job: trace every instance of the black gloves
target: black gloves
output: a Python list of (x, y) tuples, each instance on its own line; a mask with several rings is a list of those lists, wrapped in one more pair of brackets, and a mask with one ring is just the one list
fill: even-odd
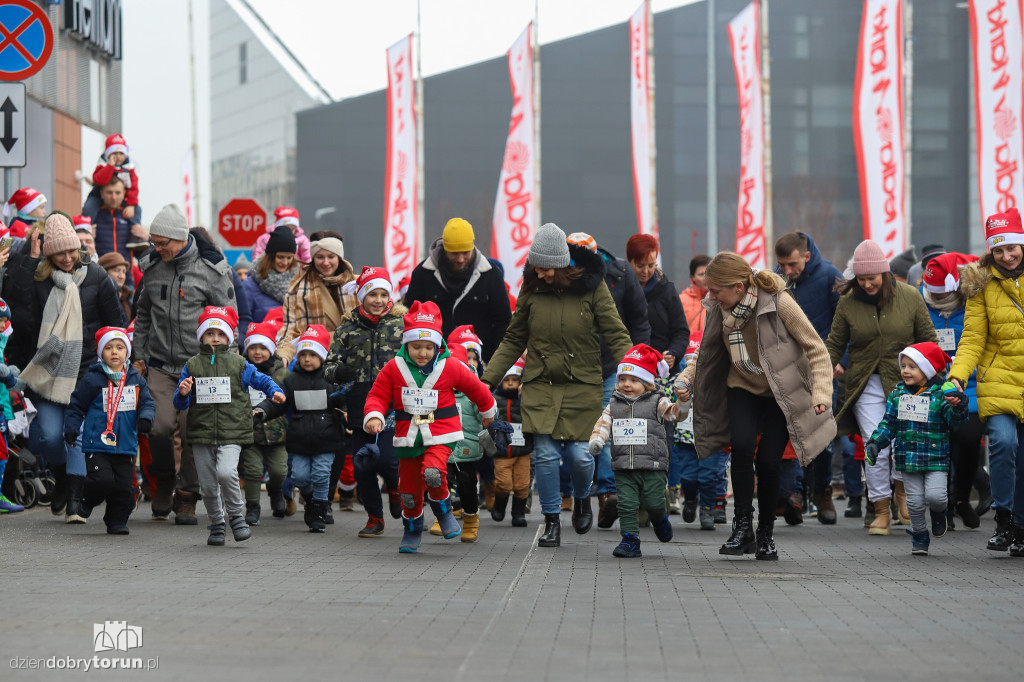
[(152, 421), (144, 418), (137, 419), (137, 431), (139, 434), (146, 435), (150, 433), (152, 429)]

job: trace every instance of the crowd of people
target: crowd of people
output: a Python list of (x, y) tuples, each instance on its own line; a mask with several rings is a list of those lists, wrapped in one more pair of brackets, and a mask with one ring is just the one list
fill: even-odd
[[(775, 269), (760, 271), (732, 252), (694, 256), (682, 292), (660, 270), (660, 242), (650, 234), (629, 237), (621, 259), (590, 235), (544, 224), (534, 234), (518, 292), (510, 291), (500, 262), (485, 257), (467, 220), (452, 218), (408, 279), (398, 282), (381, 266), (353, 267), (345, 258), (343, 235), (328, 230), (304, 234), (298, 210), (280, 206), (248, 259), (231, 266), (205, 229), (190, 226), (178, 206), (166, 205), (144, 226), (136, 176), (123, 137), (110, 136), (81, 216), (47, 210), (45, 197), (28, 187), (16, 191), (7, 204), (0, 248), (2, 431), (0, 513), (17, 513), (17, 468), (34, 457), (53, 485), (46, 498), (53, 515), (84, 525), (101, 504), (107, 533), (127, 536), (130, 516), (146, 506), (152, 519), (197, 526), (197, 502), (204, 502), (211, 546), (247, 540), (256, 526), (293, 516), (301, 503), (305, 529), (321, 534), (334, 522), (333, 509), (366, 511), (361, 538), (385, 536), (388, 517), (401, 523), (400, 553), (417, 553), (424, 531), (471, 544), (485, 531), (483, 510), (496, 522), (524, 527), (536, 492), (543, 521), (538, 546), (559, 547), (563, 511), (577, 534), (619, 522), (618, 558), (641, 557), (640, 529), (648, 524), (661, 543), (673, 539), (673, 514), (705, 531), (732, 522), (720, 554), (776, 560), (775, 521), (837, 523), (836, 499), (846, 499), (845, 518), (862, 518), (870, 535), (889, 535), (896, 524), (907, 526), (913, 554), (927, 554), (932, 541), (957, 526), (979, 528), (981, 515), (994, 508), (995, 530), (986, 547), (1024, 557), (1024, 256), (1024, 229), (1015, 208), (988, 218), (987, 252), (981, 259), (930, 245), (920, 260), (911, 250), (890, 261), (876, 242), (863, 240), (841, 272), (805, 232), (784, 233), (774, 245)], [(274, 520), (261, 519), (265, 500)]]

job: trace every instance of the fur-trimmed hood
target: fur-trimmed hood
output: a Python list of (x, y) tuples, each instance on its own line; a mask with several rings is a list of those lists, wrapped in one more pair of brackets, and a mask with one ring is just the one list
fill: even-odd
[[(601, 255), (586, 248), (572, 244), (568, 244), (570, 259), (570, 267), (581, 267), (584, 271), (581, 277), (571, 281), (566, 290), (570, 292), (583, 293), (593, 291), (604, 281), (606, 268), (605, 263)], [(549, 285), (538, 277), (533, 266), (528, 263), (524, 268), (523, 289), (545, 292), (554, 290), (556, 285)]]
[(991, 266), (987, 265), (982, 265), (980, 261), (966, 265), (960, 270), (960, 291), (965, 298), (970, 298), (982, 292), (987, 284), (996, 276)]

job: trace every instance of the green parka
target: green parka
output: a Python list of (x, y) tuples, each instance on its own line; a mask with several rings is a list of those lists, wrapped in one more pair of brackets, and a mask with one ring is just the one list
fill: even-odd
[(499, 385), (506, 372), (526, 350), (521, 406), (525, 433), (551, 436), (555, 440), (587, 442), (602, 410), (603, 386), (600, 339), (602, 335), (615, 357), (622, 358), (632, 346), (629, 335), (620, 318), (604, 279), (604, 263), (599, 255), (584, 248), (570, 245), (570, 253), (576, 265), (583, 268), (583, 274), (564, 289), (558, 289), (540, 279), (531, 266), (527, 266), (515, 313), (500, 345), (492, 357), (482, 379), (492, 387)]

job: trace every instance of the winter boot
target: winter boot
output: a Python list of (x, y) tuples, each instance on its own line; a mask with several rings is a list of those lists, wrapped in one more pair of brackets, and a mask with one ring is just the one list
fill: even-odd
[(577, 534), (585, 534), (592, 528), (593, 518), (590, 496), (583, 498), (574, 498), (574, 507), (572, 515), (572, 522), (574, 530)]
[(308, 504), (312, 511), (311, 518), (311, 522), (309, 530), (312, 533), (324, 533), (326, 529), (326, 522), (325, 517), (327, 509), (330, 504), (327, 500), (313, 500)]
[(248, 526), (258, 526), (261, 513), (261, 505), (259, 501), (246, 502), (246, 508), (245, 521)]
[(849, 496), (847, 500), (848, 504), (844, 514), (844, 518), (861, 518), (863, 514), (862, 507), (862, 496)]
[(421, 543), (421, 539), (423, 528), (423, 514), (422, 513), (417, 518), (411, 519), (403, 517), (402, 521), (404, 532), (399, 548), (399, 553), (417, 553)]
[(248, 539), (251, 537), (251, 532), (249, 527), (244, 518), (240, 516), (230, 518), (230, 526), (233, 534), (233, 538), (237, 543)]
[(508, 502), (509, 496), (508, 494), (495, 494), (494, 503), (490, 510), (490, 514), (493, 521), (500, 522), (504, 519)]
[(483, 507), (488, 510), (492, 509), (495, 502), (496, 494), (496, 486), (494, 480), (484, 482), (484, 502)]
[(755, 559), (760, 560), (767, 560), (774, 561), (778, 560), (778, 555), (773, 536), (773, 526), (774, 520), (770, 520), (765, 522), (759, 520), (758, 527), (755, 536), (756, 548)]
[(869, 535), (890, 535), (890, 518), (889, 513), (890, 501), (889, 497), (873, 502), (875, 513), (874, 519), (868, 528)]
[(640, 545), (640, 539), (637, 535), (629, 533), (623, 533), (621, 542), (613, 551), (613, 556), (621, 558), (638, 558), (642, 556)]
[(699, 518), (701, 530), (715, 530), (714, 510), (713, 507), (707, 506), (701, 506), (699, 510)]
[(870, 501), (865, 498), (865, 506), (863, 528), (870, 528), (875, 519), (875, 507)]
[(907, 534), (911, 535), (912, 541), (912, 555), (926, 556), (928, 552), (930, 541), (929, 534), (927, 530), (917, 532), (907, 529)]
[(681, 511), (679, 500), (679, 487), (668, 487), (666, 490), (666, 508), (669, 515), (679, 515)]
[(673, 529), (668, 517), (669, 516), (664, 516), (657, 520), (654, 516), (651, 516), (651, 523), (656, 536), (660, 542), (664, 543), (672, 541), (673, 535)]
[(561, 499), (560, 511), (572, 511), (572, 497), (564, 497), (564, 495)]
[(995, 514), (996, 528), (994, 533), (988, 541), (987, 546), (988, 550), (1004, 552), (1007, 551), (1011, 543), (1011, 531), (1012, 527), (1010, 510), (996, 509)]
[(1013, 557), (1024, 557), (1024, 527), (1013, 524), (1011, 531), (1012, 536), (1010, 545), (1009, 546), (1009, 554)]
[(804, 500), (802, 492), (794, 492), (785, 500), (784, 505), (783, 517), (788, 525), (798, 525), (803, 523), (803, 506)]
[(947, 532), (947, 519), (946, 510), (944, 509), (938, 512), (930, 509), (931, 527), (931, 533), (933, 537), (938, 538), (942, 537)]
[(598, 496), (599, 504), (598, 527), (604, 529), (610, 528), (618, 518), (618, 512), (617, 507), (618, 501), (616, 493), (606, 493)]
[(24, 506), (16, 504), (8, 499), (4, 495), (0, 494), (0, 514), (24, 512)]
[(83, 513), (83, 502), (85, 477), (77, 475), (67, 475), (67, 487), (68, 495), (65, 510), (65, 523), (72, 524), (85, 524), (88, 515)]
[(304, 511), (303, 520), (312, 533), (313, 525), (315, 520), (316, 510), (311, 497), (308, 498), (304, 496)]
[(428, 494), (429, 505), (438, 522), (442, 534), (445, 539), (452, 539), (459, 536), (462, 532), (458, 522), (452, 514), (452, 504), (450, 496), (442, 500), (438, 501), (430, 499)]
[(51, 497), (50, 508), (51, 512), (54, 516), (58, 516), (64, 512), (67, 503), (68, 495), (68, 483), (65, 465), (50, 467), (55, 483)]
[(477, 542), (479, 531), (479, 512), (475, 514), (463, 513), (463, 524), (462, 533), (460, 537), (461, 542), (468, 543)]
[(961, 519), (965, 527), (969, 529), (977, 529), (980, 525), (980, 517), (968, 501), (961, 501), (956, 503), (954, 508), (955, 512)]
[(682, 520), (686, 523), (693, 523), (696, 519), (698, 504), (697, 499), (693, 499), (685, 498), (681, 510)]
[(545, 526), (544, 531), (538, 540), (538, 547), (555, 547), (560, 546), (560, 518), (558, 514), (545, 514)]
[(744, 514), (736, 512), (734, 516), (732, 533), (729, 539), (719, 548), (719, 554), (738, 556), (754, 553), (756, 546), (752, 522), (752, 511)]
[(370, 515), (363, 529), (358, 532), (358, 537), (365, 538), (373, 538), (383, 535), (385, 527), (384, 519)]
[(195, 512), (196, 504), (198, 500), (198, 494), (179, 489), (174, 492), (174, 499), (172, 503), (172, 509), (175, 514), (175, 525), (197, 525), (198, 521)]
[(326, 525), (334, 525), (335, 521), (333, 515), (332, 505), (329, 502), (325, 507), (323, 511), (323, 515), (324, 521)]
[(513, 497), (511, 508), (511, 523), (513, 527), (527, 527), (526, 512), (526, 508), (527, 498), (521, 498)]
[(898, 520), (900, 525), (910, 525), (909, 513), (907, 508), (905, 487), (902, 480), (893, 482), (893, 495), (896, 503), (898, 515)]
[(439, 521), (436, 517), (435, 520), (429, 529), (429, 534), (439, 537), (443, 535), (441, 530), (441, 526)]
[(208, 526), (210, 533), (207, 542), (208, 545), (215, 546), (225, 546), (225, 524), (222, 522)]
[(714, 520), (715, 524), (728, 524), (726, 509), (726, 497), (718, 497), (713, 511)]
[(268, 486), (267, 490), (269, 495), (272, 513), (275, 518), (284, 518), (286, 514), (287, 504), (285, 500), (281, 489)]
[(402, 509), (400, 493), (396, 490), (389, 490), (388, 493), (389, 500), (388, 504), (389, 512), (393, 519), (398, 519), (402, 518)]
[(834, 525), (837, 520), (837, 515), (833, 500), (833, 490), (830, 485), (822, 492), (814, 495), (814, 501), (818, 508), (817, 518), (820, 523), (824, 525)]

